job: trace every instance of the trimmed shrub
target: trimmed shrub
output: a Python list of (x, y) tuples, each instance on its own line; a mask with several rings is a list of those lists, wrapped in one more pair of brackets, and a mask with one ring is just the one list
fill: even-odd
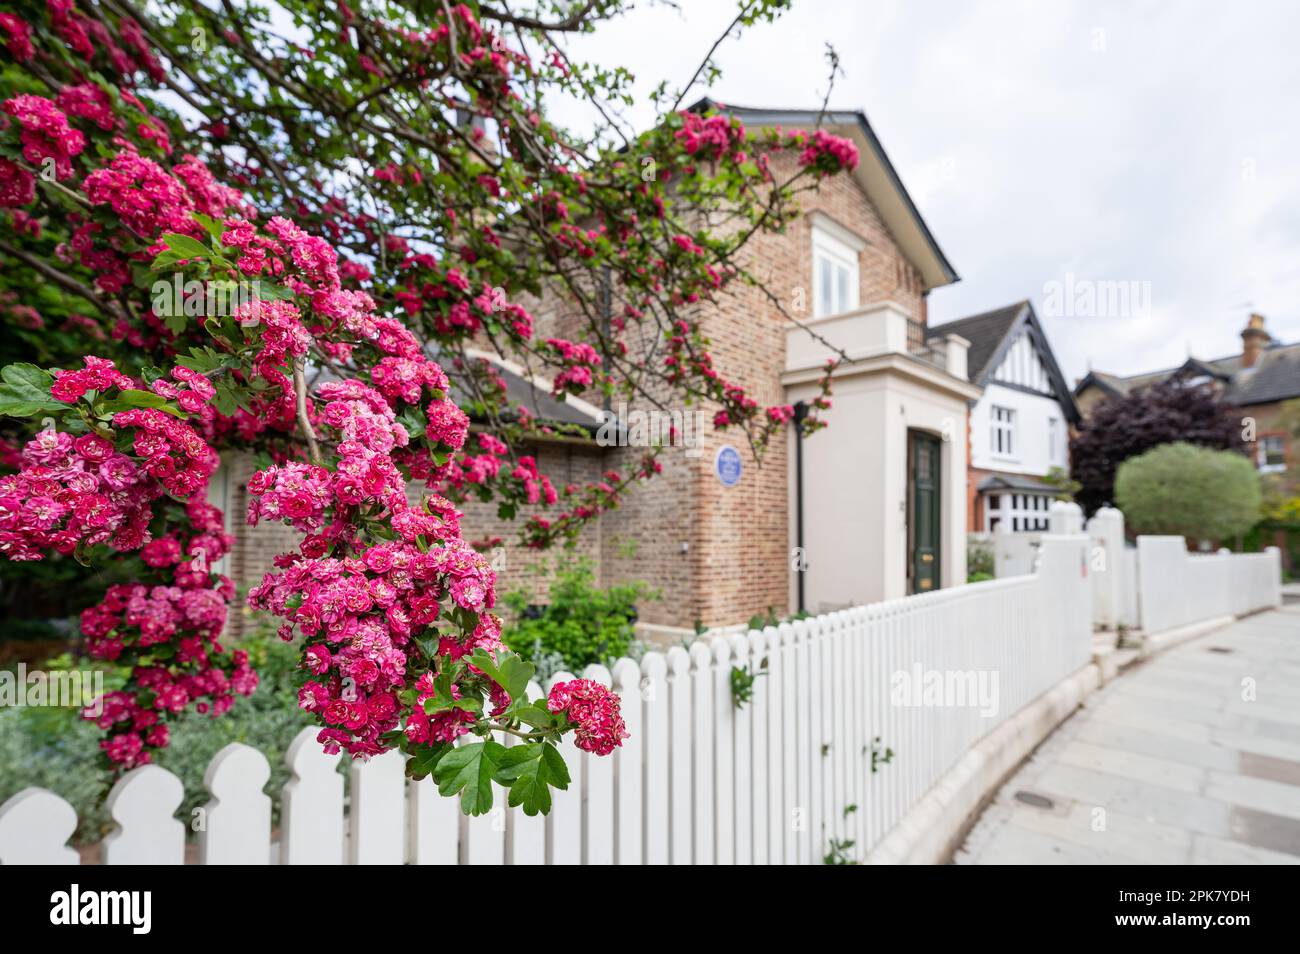
[(1260, 479), (1249, 459), (1236, 452), (1216, 450), (1180, 442), (1161, 445), (1124, 462), (1118, 470), (1115, 486), (1117, 503), (1125, 515), (1127, 525), (1136, 533), (1182, 535), (1190, 541), (1220, 541), (1246, 533), (1260, 518), (1262, 502)]

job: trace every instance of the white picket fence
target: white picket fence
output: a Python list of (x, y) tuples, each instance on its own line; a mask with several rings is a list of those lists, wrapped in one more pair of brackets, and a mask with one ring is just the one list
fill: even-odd
[(1139, 536), (1137, 540), (1136, 587), (1141, 625), (1147, 632), (1159, 632), (1202, 620), (1245, 613), (1260, 608), (1279, 605), (1281, 570), (1279, 550), (1271, 548), (1262, 553), (1235, 554), (1224, 551), (1212, 554), (1188, 554), (1183, 538), (1178, 536)]
[[(862, 859), (979, 739), (1091, 660), (1092, 634), (1088, 536), (1043, 536), (1034, 574), (947, 589), (692, 645), (584, 671), (619, 692), (630, 736), (611, 758), (588, 756), (565, 743), (573, 784), (556, 797), (550, 816), (531, 818), (501, 805), (478, 819), (462, 817), (457, 800), (440, 797), (431, 781), (407, 781), (398, 752), (351, 766), (348, 804), (336, 757), (325, 756), (309, 728), (297, 738), (285, 757), (293, 775), (281, 792), (281, 826), (273, 831), (268, 762), (259, 751), (234, 743), (215, 756), (204, 777), (211, 798), (192, 820), (173, 817), (183, 798), (180, 781), (162, 768), (144, 766), (123, 777), (110, 793), (109, 812), (117, 827), (102, 844), (106, 864), (175, 864), (184, 862), (187, 829), (196, 829), (199, 863), (632, 864), (817, 863), (832, 839), (854, 842), (847, 854)], [(33, 787), (0, 805), (0, 863), (77, 863), (80, 855), (65, 844), (77, 825), (74, 810), (57, 795)], [(893, 693), (902, 680), (934, 673), (968, 686), (997, 679), (994, 712), (980, 712), (989, 699), (906, 699)], [(729, 681), (733, 666), (761, 668), (749, 704), (734, 706)], [(872, 770), (872, 751), (893, 756)], [(1263, 599), (1263, 584), (1242, 599)]]
[[(1254, 554), (1234, 554), (1224, 550), (1207, 555), (1188, 553), (1184, 538), (1177, 536), (1138, 536), (1136, 548), (1126, 543), (1124, 515), (1116, 508), (1102, 507), (1087, 521), (1086, 532), (1090, 538), (1090, 565), (1093, 622), (1099, 627), (1114, 630), (1121, 625), (1153, 634), (1198, 621), (1246, 613), (1280, 604), (1281, 564), (1277, 548)], [(971, 536), (993, 548), (997, 578), (1026, 574), (1036, 561), (1043, 534), (1036, 532), (1001, 532)], [(1053, 533), (1074, 533), (1082, 516), (1078, 505), (1057, 501), (1050, 508)]]
[[(869, 850), (978, 738), (1090, 658), (1084, 537), (1047, 540), (1037, 575), (966, 586), (704, 642), (603, 667), (590, 667), (583, 675), (611, 685), (620, 694), (630, 737), (611, 759), (565, 749), (574, 779), (545, 819), (499, 806), (483, 818), (461, 818), (456, 800), (440, 798), (431, 782), (407, 782), (397, 753), (352, 766), (350, 806), (334, 763), (305, 730), (286, 755), (293, 776), (282, 791), (282, 827), (273, 843), (267, 762), (260, 752), (235, 743), (217, 755), (204, 777), (213, 798), (202, 811), (198, 842), (200, 863), (620, 863), (808, 863), (822, 859), (831, 838), (855, 841), (854, 855)], [(110, 814), (119, 827), (103, 844), (106, 863), (178, 863), (183, 861), (185, 825), (172, 817), (183, 797), (179, 780), (160, 768), (146, 767), (124, 776), (110, 795)], [(48, 792), (29, 788), (0, 807), (0, 862), (77, 860), (65, 844), (77, 821), (69, 805)], [(998, 674), (997, 713), (981, 717), (978, 707), (905, 707), (891, 704), (891, 675), (921, 670)], [(729, 681), (733, 665), (760, 669), (749, 704), (733, 706)], [(872, 773), (872, 745), (895, 756)]]

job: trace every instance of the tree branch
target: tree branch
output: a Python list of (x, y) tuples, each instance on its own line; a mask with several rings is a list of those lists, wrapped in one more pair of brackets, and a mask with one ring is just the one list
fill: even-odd
[(292, 363), (298, 423), (302, 429), (308, 445), (310, 455), (313, 462), (319, 465), (323, 463), (322, 457), (314, 430), (309, 417), (307, 407), (307, 391), (304, 371), (305, 361), (302, 357), (295, 357)]

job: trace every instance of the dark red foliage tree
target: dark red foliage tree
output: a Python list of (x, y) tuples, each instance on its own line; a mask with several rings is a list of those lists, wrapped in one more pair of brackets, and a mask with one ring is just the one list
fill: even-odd
[(1208, 387), (1171, 380), (1132, 394), (1111, 396), (1097, 405), (1070, 441), (1071, 474), (1083, 486), (1076, 498), (1088, 514), (1112, 501), (1114, 480), (1118, 468), (1124, 461), (1157, 445), (1179, 441), (1213, 448), (1244, 450), (1242, 434), (1245, 425), (1239, 412), (1220, 403), (1216, 394)]

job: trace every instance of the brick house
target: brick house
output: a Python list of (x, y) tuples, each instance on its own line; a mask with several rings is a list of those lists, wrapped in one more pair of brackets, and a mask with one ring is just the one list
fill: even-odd
[(1046, 479), (1053, 470), (1068, 473), (1068, 429), (1080, 420), (1074, 398), (1059, 367), (1042, 325), (1028, 300), (933, 327), (934, 334), (956, 334), (970, 341), (968, 364), (970, 381), (983, 390), (970, 415), (970, 457), (966, 487), (969, 531), (990, 532), (1000, 524), (1012, 532), (1047, 530), (1049, 507), (1060, 491)]
[[(741, 624), (755, 614), (814, 612), (965, 582), (967, 412), (980, 393), (966, 373), (966, 340), (955, 334), (932, 335), (927, 328), (926, 298), (930, 291), (958, 280), (862, 113), (841, 110), (826, 115), (821, 126), (856, 143), (861, 161), (854, 173), (832, 178), (801, 199), (803, 214), (782, 235), (759, 234), (745, 247), (749, 268), (771, 289), (802, 312), (806, 331), (792, 326), (757, 288), (736, 287), (701, 317), (719, 373), (742, 384), (762, 406), (811, 400), (832, 345), (849, 356), (836, 371), (829, 427), (801, 441), (792, 428), (755, 461), (741, 435), (712, 429), (713, 408), (700, 408), (703, 424), (696, 447), (667, 449), (660, 457), (664, 473), (626, 494), (620, 507), (599, 517), (577, 544), (604, 585), (636, 579), (659, 589), (662, 598), (639, 607), (641, 623), (669, 638), (696, 627)], [(558, 483), (592, 480), (611, 468), (626, 473), (646, 450), (569, 437), (536, 446), (540, 467)], [(515, 400), (530, 404), (541, 419), (561, 419), (596, 434), (602, 410), (582, 401), (554, 402), (547, 381), (530, 379), (521, 367), (501, 366)], [(240, 585), (258, 580), (276, 553), (295, 544), (291, 531), (259, 528), (241, 531), (228, 568)], [(543, 603), (547, 556), (510, 545), (498, 567), (500, 591), (526, 587)], [(750, 127), (813, 128), (817, 111), (726, 108)], [(213, 489), (214, 501), (236, 516), (246, 509), (244, 487), (252, 463), (232, 460)], [(461, 521), (467, 539), (514, 538), (517, 528), (497, 520), (493, 506), (470, 502)], [(543, 301), (536, 310), (536, 334), (574, 336), (561, 303)], [(790, 149), (770, 156), (775, 172), (790, 171), (798, 156)], [(722, 108), (703, 100), (694, 109)]]
[(1242, 353), (1211, 360), (1202, 360), (1190, 357), (1179, 367), (1125, 377), (1092, 370), (1077, 382), (1074, 392), (1078, 405), (1085, 414), (1107, 396), (1137, 393), (1160, 382), (1175, 379), (1194, 385), (1206, 385), (1216, 392), (1221, 403), (1241, 415), (1243, 435), (1254, 438), (1249, 447), (1260, 474), (1272, 475), (1283, 488), (1295, 493), (1300, 465), (1289, 431), (1279, 417), (1284, 403), (1300, 396), (1300, 343), (1285, 344), (1274, 339), (1265, 328), (1265, 317), (1252, 313), (1241, 333)]

